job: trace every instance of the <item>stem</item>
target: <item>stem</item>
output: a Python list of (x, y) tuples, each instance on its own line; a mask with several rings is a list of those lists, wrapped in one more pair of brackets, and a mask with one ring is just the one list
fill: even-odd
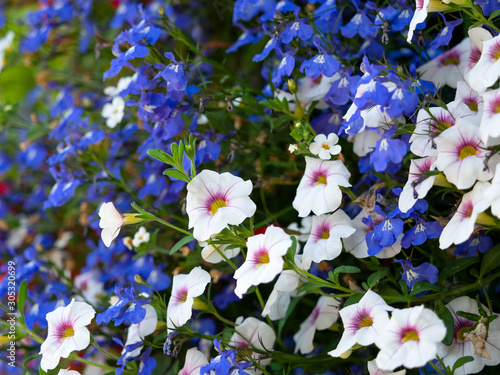
[(91, 361), (90, 360), (79, 357), (76, 353), (71, 353), (67, 358), (74, 360), (91, 365), (97, 367), (109, 370), (114, 372), (115, 371), (115, 367), (113, 367), (106, 365), (99, 364)]
[(91, 336), (91, 343), (101, 352), (107, 356), (115, 360), (117, 360), (120, 358), (116, 356), (111, 354), (103, 349), (103, 348), (99, 346), (92, 335)]
[(444, 373), (431, 361), (429, 361), (429, 363), (431, 366), (432, 367), (440, 374), (442, 375), (446, 375), (446, 373)]
[(151, 214), (157, 222), (158, 222), (166, 226), (178, 231), (187, 235), (192, 236), (192, 233), (188, 231), (178, 227), (163, 220)]
[(256, 287), (255, 292), (256, 294), (262, 309), (263, 310), (265, 306), (265, 304), (263, 300), (262, 296), (258, 288), (259, 287)]

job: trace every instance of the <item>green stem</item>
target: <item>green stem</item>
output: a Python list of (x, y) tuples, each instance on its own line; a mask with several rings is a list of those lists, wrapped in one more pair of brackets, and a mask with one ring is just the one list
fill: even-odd
[(446, 375), (446, 373), (444, 373), (431, 361), (429, 361), (429, 363), (431, 366), (432, 367), (440, 374), (442, 375)]
[(265, 306), (265, 304), (263, 300), (262, 296), (257, 286), (255, 289), (255, 292), (256, 294), (262, 309), (263, 310)]
[(90, 361), (90, 360), (79, 357), (76, 353), (72, 353), (67, 357), (70, 359), (74, 360), (87, 364), (97, 367), (112, 371), (114, 372), (115, 371), (115, 367), (113, 367), (106, 365), (101, 364)]
[(187, 235), (192, 236), (192, 233), (188, 231), (178, 227), (163, 220), (151, 214), (157, 222), (158, 222), (164, 225), (180, 232)]
[(117, 360), (120, 358), (116, 356), (111, 354), (103, 349), (103, 348), (99, 346), (92, 335), (91, 336), (91, 343), (101, 352), (107, 356), (115, 360)]

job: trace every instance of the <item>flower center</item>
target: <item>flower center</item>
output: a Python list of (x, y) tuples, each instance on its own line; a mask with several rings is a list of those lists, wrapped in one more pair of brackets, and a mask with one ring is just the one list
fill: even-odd
[(268, 264), (270, 261), (269, 256), (267, 252), (264, 252), (258, 256), (257, 263), (260, 266), (264, 264)]
[(209, 213), (212, 215), (214, 215), (220, 208), (225, 207), (227, 206), (227, 202), (225, 200), (221, 199), (217, 199), (211, 204)]
[(472, 98), (467, 98), (469, 99), (464, 99), (464, 103), (468, 106), (471, 111), (478, 112), (478, 103)]
[(454, 56), (450, 56), (442, 60), (442, 65), (446, 66), (451, 65), (459, 65), (459, 60), (458, 58)]
[(408, 330), (404, 335), (401, 340), (403, 344), (404, 343), (410, 341), (419, 341), (419, 337), (417, 332), (414, 330)]
[(456, 332), (456, 337), (457, 341), (461, 343), (462, 342), (466, 340), (464, 336), (464, 333), (467, 332), (470, 327), (471, 326), (465, 326), (461, 328)]
[(316, 185), (317, 184), (322, 184), (327, 185), (326, 175), (322, 174), (317, 177)]
[(322, 146), (321, 147), (326, 150), (330, 150), (330, 148), (328, 144), (322, 144)]
[(330, 238), (330, 234), (328, 229), (325, 229), (321, 234), (320, 239), (328, 239)]
[(369, 327), (373, 325), (373, 320), (368, 316), (367, 316), (363, 318), (359, 325), (359, 329), (366, 327)]
[(470, 145), (467, 145), (461, 148), (459, 155), (459, 159), (461, 160), (467, 157), (477, 155), (478, 153), (475, 147), (474, 147)]
[(71, 326), (64, 329), (63, 334), (61, 338), (61, 341), (63, 341), (67, 338), (72, 337), (75, 335), (73, 327), (72, 328)]

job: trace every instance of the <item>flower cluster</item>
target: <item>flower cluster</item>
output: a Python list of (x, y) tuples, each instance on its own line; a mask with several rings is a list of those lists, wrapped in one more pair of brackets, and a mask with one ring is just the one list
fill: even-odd
[(167, 1), (163, 0), (33, 0), (0, 4), (0, 268), (2, 308), (17, 319), (0, 321), (16, 335), (3, 335), (0, 343), (19, 349), (13, 362), (0, 361), (0, 373), (153, 375), (163, 373), (188, 375), (333, 374), (497, 374), (500, 363), (500, 272), (500, 6), (497, 0), (308, 0)]

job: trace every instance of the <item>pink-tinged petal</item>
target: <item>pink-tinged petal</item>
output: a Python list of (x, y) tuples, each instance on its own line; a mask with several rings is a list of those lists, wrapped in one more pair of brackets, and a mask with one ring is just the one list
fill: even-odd
[(186, 353), (185, 366), (180, 370), (179, 375), (199, 375), (201, 367), (205, 366), (209, 363), (205, 355), (196, 348), (190, 348)]
[(482, 41), (482, 48), (481, 55), (477, 63), (470, 71), (468, 75), (468, 82), (472, 89), (480, 93), (485, 92), (487, 88), (491, 87), (498, 79), (500, 75), (500, 36), (495, 36), (497, 37)]

